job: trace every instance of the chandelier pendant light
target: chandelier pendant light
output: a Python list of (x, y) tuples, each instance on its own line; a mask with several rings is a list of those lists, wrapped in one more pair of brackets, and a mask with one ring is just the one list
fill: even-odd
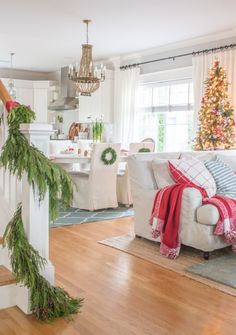
[(16, 100), (16, 94), (15, 85), (13, 77), (13, 59), (14, 53), (10, 53), (10, 62), (11, 66), (10, 73), (10, 78), (8, 84), (8, 89), (9, 93), (13, 100)]
[(86, 96), (90, 96), (94, 92), (100, 87), (100, 83), (105, 80), (105, 75), (106, 67), (102, 65), (98, 70), (98, 68), (94, 68), (92, 56), (92, 46), (89, 42), (88, 37), (88, 26), (91, 20), (82, 20), (86, 25), (86, 44), (82, 44), (82, 55), (79, 67), (76, 63), (76, 66), (70, 65), (68, 75), (69, 79), (73, 81), (77, 91), (81, 95)]

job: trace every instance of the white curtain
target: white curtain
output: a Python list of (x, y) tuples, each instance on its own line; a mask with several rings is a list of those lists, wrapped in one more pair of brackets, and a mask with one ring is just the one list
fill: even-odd
[(204, 83), (208, 76), (209, 71), (213, 64), (214, 59), (216, 58), (220, 61), (220, 65), (226, 69), (227, 73), (228, 82), (230, 83), (229, 88), (229, 93), (233, 106), (235, 113), (236, 117), (236, 49), (228, 49), (230, 50), (221, 51), (216, 53), (197, 55), (193, 57), (193, 75), (194, 97), (194, 122), (195, 130), (197, 130), (198, 120), (198, 115), (201, 105), (201, 101), (203, 94), (204, 96), (205, 87)]
[(135, 112), (136, 110), (136, 105), (137, 93), (139, 81), (140, 68), (134, 67), (126, 70), (120, 70), (116, 73), (115, 84), (115, 100), (114, 123), (114, 136), (115, 142), (121, 143), (122, 148), (128, 148), (129, 143), (135, 140), (135, 131), (137, 116)]

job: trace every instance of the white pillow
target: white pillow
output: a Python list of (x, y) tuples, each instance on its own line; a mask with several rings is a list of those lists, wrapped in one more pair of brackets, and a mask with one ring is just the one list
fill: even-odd
[(157, 185), (158, 189), (160, 189), (175, 183), (169, 172), (168, 163), (168, 159), (156, 159), (152, 161), (152, 167), (154, 175)]
[(216, 193), (216, 185), (215, 181), (213, 177), (205, 166), (203, 162), (194, 157), (193, 157), (188, 159), (188, 158), (177, 160), (169, 160), (169, 167), (172, 178), (177, 182), (182, 182), (187, 178), (187, 180), (205, 189), (209, 197), (213, 197)]

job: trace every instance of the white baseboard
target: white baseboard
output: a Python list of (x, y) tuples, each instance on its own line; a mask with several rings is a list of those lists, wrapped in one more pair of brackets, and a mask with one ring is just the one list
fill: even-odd
[(3, 309), (11, 307), (16, 306), (16, 295), (17, 289), (16, 284), (10, 284), (12, 285), (8, 285), (0, 286), (0, 309)]

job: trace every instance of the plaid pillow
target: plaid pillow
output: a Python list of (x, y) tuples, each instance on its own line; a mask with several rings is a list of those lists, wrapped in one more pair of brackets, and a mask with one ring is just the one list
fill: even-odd
[(190, 158), (186, 158), (178, 160), (169, 160), (169, 169), (172, 176), (175, 181), (180, 183), (185, 182), (191, 182), (198, 186), (204, 188), (208, 195), (208, 197), (213, 197), (216, 193), (216, 184), (213, 177), (205, 166), (203, 162), (194, 157)]

